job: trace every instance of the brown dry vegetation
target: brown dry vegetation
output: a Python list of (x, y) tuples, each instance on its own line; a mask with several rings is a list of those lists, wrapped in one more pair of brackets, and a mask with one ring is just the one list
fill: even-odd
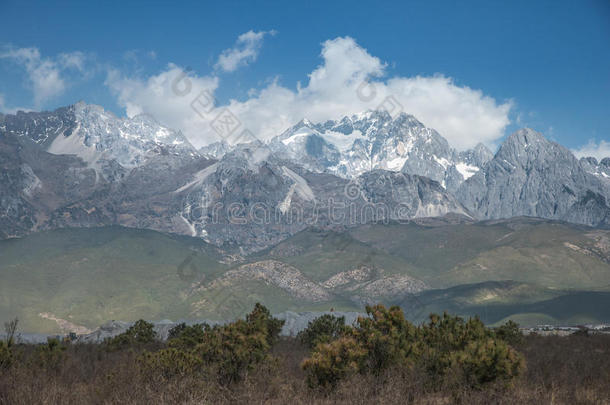
[[(357, 375), (341, 382), (333, 389), (308, 388), (301, 366), (303, 359), (309, 355), (309, 349), (294, 339), (282, 339), (272, 348), (272, 357), (248, 372), (242, 381), (227, 385), (200, 376), (164, 377), (162, 373), (143, 369), (138, 366), (138, 357), (143, 348), (109, 351), (98, 345), (70, 345), (56, 361), (38, 362), (39, 350), (32, 346), (21, 346), (16, 349), (18, 361), (0, 374), (0, 404), (110, 403), (141, 404), (158, 403), (255, 403), (330, 404), (342, 403), (359, 404), (382, 403), (448, 404), (461, 402), (467, 404), (529, 404), (610, 404), (610, 335), (589, 336), (553, 337), (530, 336), (517, 348), (526, 356), (527, 370), (510, 385), (489, 385), (480, 390), (463, 387), (431, 388), (425, 373), (417, 370), (395, 369), (387, 370), (379, 375)], [(157, 349), (159, 345), (147, 348)]]

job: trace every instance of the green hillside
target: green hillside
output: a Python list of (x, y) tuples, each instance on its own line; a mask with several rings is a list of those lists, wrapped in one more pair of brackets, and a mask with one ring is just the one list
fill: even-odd
[(610, 295), (609, 232), (555, 222), (521, 218), (498, 222), (443, 224), (373, 224), (338, 232), (310, 229), (297, 234), (274, 247), (247, 257), (242, 257), (234, 251), (223, 251), (198, 239), (119, 227), (56, 230), (0, 242), (0, 321), (19, 316), (23, 330), (34, 332), (53, 332), (73, 330), (79, 326), (91, 329), (109, 320), (162, 319), (224, 319), (241, 315), (256, 302), (262, 302), (275, 312), (287, 310), (361, 310), (366, 302), (399, 303), (412, 320), (422, 320), (430, 312), (448, 311), (464, 315), (478, 315), (491, 324), (513, 316), (525, 323), (576, 323), (610, 321)]
[(517, 218), (513, 220), (428, 226), (413, 224), (368, 225), (350, 230), (350, 234), (358, 240), (405, 260), (413, 265), (414, 274), (434, 287), (447, 287), (463, 284), (499, 280), (512, 280), (556, 288), (587, 289), (610, 285), (610, 249), (609, 232), (571, 224), (527, 218)]
[(192, 256), (192, 263), (200, 274), (213, 278), (229, 266), (220, 263), (222, 256), (209, 246), (195, 239), (167, 235), (156, 232), (115, 227), (90, 229), (66, 229), (36, 234), (20, 239), (0, 241), (0, 319), (19, 316), (23, 330), (48, 332), (57, 330), (57, 322), (44, 319), (39, 313), (49, 313), (61, 319), (91, 328), (111, 319), (129, 320), (143, 317), (151, 319), (183, 316), (189, 309), (181, 294), (192, 282), (189, 278), (193, 272), (191, 266), (187, 265), (182, 278), (178, 272), (178, 266), (186, 259)]
[(393, 303), (400, 305), (411, 320), (418, 322), (426, 320), (428, 315), (433, 312), (439, 313), (445, 311), (464, 316), (478, 315), (487, 324), (501, 324), (510, 318), (525, 326), (531, 326), (539, 324), (559, 324), (568, 325), (607, 322), (610, 318), (610, 292), (602, 291), (576, 291), (549, 289), (511, 281), (495, 281), (475, 284), (462, 285), (445, 289), (424, 291), (420, 294), (407, 297)]

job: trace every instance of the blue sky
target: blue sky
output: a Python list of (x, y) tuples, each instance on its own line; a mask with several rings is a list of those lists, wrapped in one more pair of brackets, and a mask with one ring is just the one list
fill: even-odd
[(583, 1), (363, 2), (345, 1), (301, 2), (186, 2), (179, 4), (160, 2), (50, 2), (0, 0), (0, 110), (7, 112), (17, 108), (51, 109), (81, 100), (101, 105), (119, 115), (143, 112), (154, 114), (161, 122), (182, 130), (198, 144), (211, 141), (193, 117), (187, 115), (188, 103), (171, 95), (152, 100), (159, 92), (154, 86), (168, 86), (177, 73), (188, 67), (194, 90), (208, 89), (215, 95), (217, 106), (230, 105), (243, 122), (264, 137), (302, 115), (317, 121), (361, 109), (362, 102), (349, 100), (359, 79), (371, 78), (381, 95), (395, 95), (404, 107), (462, 149), (480, 141), (492, 146), (517, 127), (528, 126), (575, 150), (588, 143), (589, 153), (610, 154), (610, 37), (610, 1)]

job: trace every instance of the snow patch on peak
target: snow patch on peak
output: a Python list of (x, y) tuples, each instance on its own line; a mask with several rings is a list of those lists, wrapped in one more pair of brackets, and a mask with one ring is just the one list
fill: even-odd
[(399, 157), (386, 161), (385, 165), (387, 170), (394, 171), (400, 171), (407, 159), (406, 157)]
[(89, 164), (93, 164), (102, 157), (115, 160), (122, 166), (126, 168), (132, 168), (138, 166), (150, 156), (158, 154), (162, 148), (167, 152), (178, 154), (191, 154), (196, 153), (192, 146), (181, 133), (161, 125), (152, 117), (146, 114), (138, 115), (132, 118), (119, 118), (99, 106), (78, 102), (73, 107), (74, 115), (77, 126), (69, 136), (59, 135), (47, 149), (48, 153), (59, 154), (72, 154), (79, 157)]
[(294, 142), (299, 138), (305, 137), (310, 135), (314, 133), (311, 129), (307, 128), (300, 128), (296, 133), (292, 135), (287, 138), (281, 140), (281, 141), (284, 145), (288, 145)]
[(471, 177), (477, 172), (481, 169), (478, 167), (466, 164), (467, 163), (460, 162), (455, 165), (457, 171), (463, 176), (464, 180), (466, 180)]
[(364, 140), (366, 138), (360, 130), (353, 130), (349, 135), (339, 132), (328, 130), (323, 133), (322, 137), (330, 143), (334, 145), (340, 152), (344, 152), (353, 147), (355, 141), (359, 139)]

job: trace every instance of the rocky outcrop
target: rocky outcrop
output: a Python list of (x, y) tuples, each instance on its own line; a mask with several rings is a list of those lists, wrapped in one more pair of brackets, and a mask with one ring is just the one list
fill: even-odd
[[(370, 281), (376, 274), (376, 270), (368, 266), (361, 266), (361, 267), (347, 271), (341, 272), (336, 274), (321, 284), (326, 288), (333, 289), (340, 287), (345, 288), (346, 285), (353, 284), (359, 285), (361, 283), (366, 281)], [(352, 287), (351, 289), (356, 289)]]
[(361, 290), (367, 295), (365, 296), (375, 299), (379, 299), (379, 297), (397, 297), (420, 292), (428, 288), (422, 281), (421, 281), (409, 276), (403, 275), (389, 275), (373, 281), (364, 285)]
[(428, 288), (425, 283), (407, 275), (390, 274), (386, 275), (384, 270), (371, 267), (366, 265), (346, 271), (337, 273), (324, 282), (319, 283), (311, 280), (302, 274), (300, 270), (283, 262), (272, 260), (265, 260), (242, 265), (225, 273), (220, 277), (195, 289), (192, 293), (211, 291), (237, 286), (247, 280), (258, 280), (281, 289), (294, 298), (305, 301), (314, 302), (322, 302), (332, 300), (337, 294), (357, 300), (361, 300), (364, 296), (369, 302), (376, 302), (385, 298), (393, 298), (420, 292)]
[(378, 269), (367, 266), (362, 266), (358, 268), (338, 273), (321, 284), (326, 288), (335, 291), (340, 291), (344, 293), (350, 293), (350, 298), (354, 301), (368, 304), (378, 302), (382, 299), (402, 297), (408, 294), (418, 293), (428, 288), (424, 282), (407, 275), (385, 275), (384, 269)]
[(302, 300), (313, 302), (327, 301), (332, 297), (330, 293), (322, 287), (306, 278), (297, 268), (281, 262), (272, 260), (266, 260), (240, 266), (236, 269), (227, 271), (222, 277), (214, 280), (200, 289), (202, 291), (211, 290), (222, 287), (229, 287), (244, 280), (259, 280), (279, 288), (285, 291), (293, 297)]
[(529, 216), (561, 220), (595, 226), (609, 225), (610, 208), (607, 201), (610, 191), (597, 177), (587, 172), (569, 150), (544, 138), (541, 134), (529, 129), (524, 129), (516, 132), (507, 139), (494, 157), (484, 168), (462, 184), (456, 194), (459, 201), (480, 219), (508, 218), (518, 216)]

